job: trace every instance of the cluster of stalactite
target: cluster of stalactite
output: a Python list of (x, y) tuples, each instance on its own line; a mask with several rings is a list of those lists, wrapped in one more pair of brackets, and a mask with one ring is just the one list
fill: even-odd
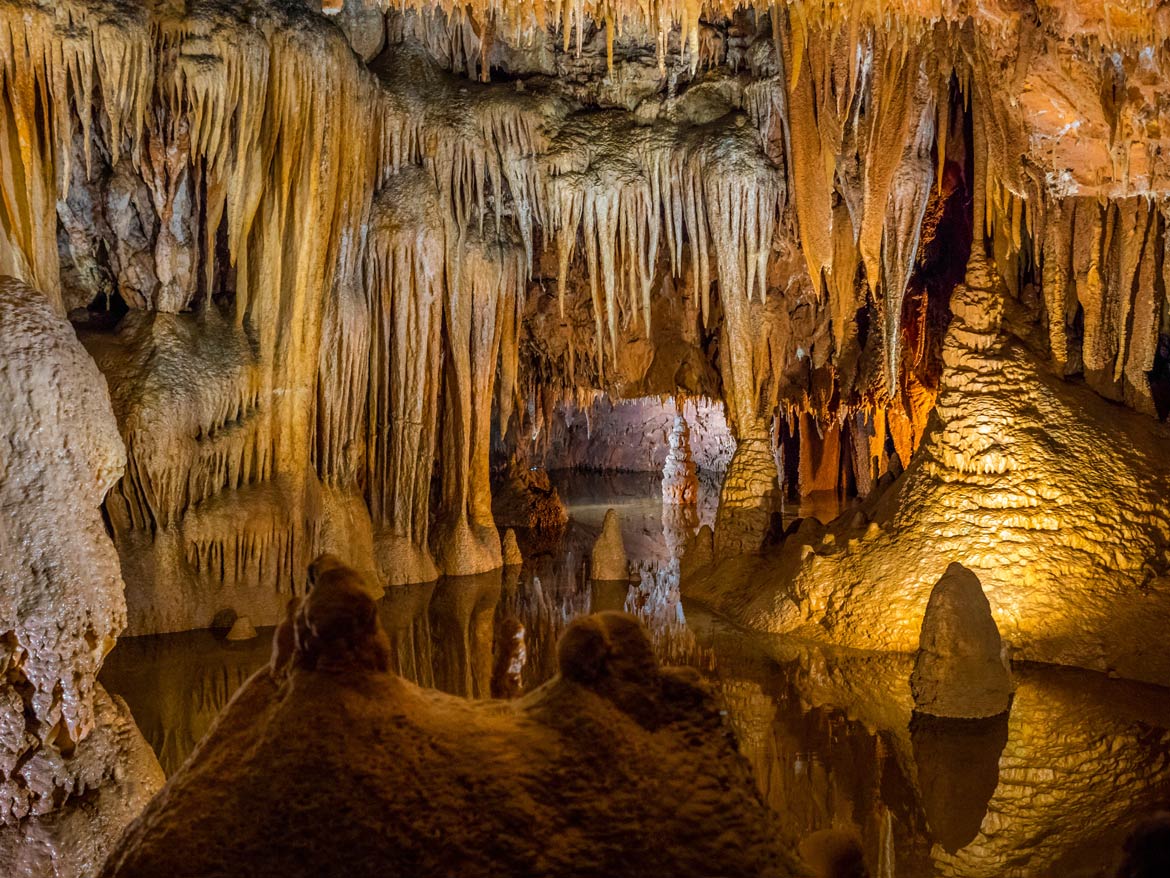
[[(118, 540), (154, 541), (162, 559), (231, 586), (263, 581), (295, 590), (307, 556), (320, 547), (321, 484), (365, 499), (383, 564), (405, 579), (482, 570), (500, 564), (499, 538), (491, 521), (487, 463), (492, 424), (533, 426), (556, 399), (630, 385), (624, 339), (660, 339), (662, 289), (688, 301), (689, 319), (719, 336), (702, 342), (738, 438), (781, 443), (776, 414), (803, 437), (805, 482), (820, 485), (818, 444), (844, 434), (855, 483), (863, 493), (885, 466), (889, 441), (906, 461), (933, 403), (928, 302), (946, 295), (922, 279), (924, 251), (947, 236), (945, 215), (974, 192), (977, 226), (1021, 299), (1038, 283), (1054, 362), (1140, 409), (1155, 410), (1150, 381), (1164, 320), (1165, 208), (1154, 199), (1166, 171), (1142, 139), (1138, 97), (1162, 62), (1162, 49), (1115, 65), (1109, 103), (1115, 174), (1107, 180), (1021, 170), (1018, 154), (1057, 149), (995, 82), (1002, 54), (1033, 32), (1029, 51), (1053, 38), (1033, 21), (970, 21), (955, 3), (787, 3), (736, 12), (729, 3), (558, 3), (408, 6), (391, 14), (393, 46), (367, 68), (352, 53), (341, 32), (311, 8), (253, 0), (234, 12), (214, 0), (192, 1), (182, 13), (110, 0), (0, 6), (0, 167), (0, 269), (36, 284), (62, 312), (119, 298), (132, 312), (113, 333), (86, 332), (86, 341), (108, 376), (131, 462), (107, 507)], [(605, 29), (604, 69), (618, 70), (641, 40), (672, 73), (659, 109), (600, 107), (557, 83), (491, 82), (493, 58), (555, 36), (554, 56), (580, 56), (596, 26)], [(568, 359), (552, 366), (522, 357), (532, 301), (548, 279), (561, 315), (583, 298), (593, 325), (587, 338), (570, 332)], [(1139, 4), (1111, 0), (1104, 32), (1082, 36), (1077, 52), (1166, 44)], [(130, 597), (132, 629), (185, 627), (182, 608), (146, 609)], [(713, 81), (723, 97), (717, 113), (687, 99)], [(734, 60), (717, 22), (734, 19), (743, 37)], [(639, 393), (674, 393), (687, 376), (671, 372), (664, 387), (639, 383)], [(437, 459), (443, 515), (430, 507)], [(257, 511), (241, 533), (232, 507)]]

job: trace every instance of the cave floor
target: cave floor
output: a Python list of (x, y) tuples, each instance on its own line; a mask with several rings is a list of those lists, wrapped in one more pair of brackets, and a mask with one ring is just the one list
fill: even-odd
[[(1027, 665), (1016, 667), (1017, 693), (1009, 715), (988, 721), (927, 721), (913, 717), (908, 681), (912, 657), (849, 651), (744, 632), (681, 600), (669, 522), (665, 525), (656, 474), (552, 474), (571, 516), (564, 539), (543, 553), (521, 538), (525, 567), (390, 589), (380, 605), (398, 673), (422, 685), (472, 697), (489, 697), (508, 662), (499, 656), (517, 620), (525, 627), (524, 690), (532, 689), (553, 675), (556, 641), (572, 618), (595, 610), (626, 609), (647, 623), (663, 661), (696, 666), (716, 690), (760, 786), (792, 844), (823, 828), (854, 826), (860, 833), (872, 875), (887, 878), (930, 876), (1089, 876), (1109, 874), (1130, 823), (1147, 812), (1170, 804), (1170, 691), (1084, 671)], [(182, 763), (237, 688), (270, 657), (271, 628), (250, 641), (233, 643), (208, 630), (119, 640), (100, 676), (109, 691), (124, 698), (169, 776)], [(637, 572), (630, 584), (589, 582), (584, 565), (609, 507), (621, 513), (624, 543)], [(834, 498), (821, 498), (784, 512), (829, 518), (840, 510)], [(698, 522), (713, 522), (715, 487), (703, 485)]]

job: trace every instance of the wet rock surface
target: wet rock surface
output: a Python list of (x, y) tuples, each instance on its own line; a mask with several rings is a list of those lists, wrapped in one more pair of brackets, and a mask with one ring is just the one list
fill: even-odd
[(118, 434), (105, 381), (69, 326), (44, 294), (11, 278), (0, 278), (0, 407), (6, 414), (0, 433), (0, 703), (0, 861), (11, 865), (15, 876), (87, 876), (129, 820), (162, 782), (161, 770), (121, 701), (112, 701), (95, 679), (102, 662), (126, 621), (117, 555), (103, 525), (100, 504), (125, 465), (125, 450)]
[[(677, 875), (706, 875), (715, 861), (737, 874), (796, 875), (795, 864), (776, 842), (770, 819), (713, 701), (693, 671), (659, 668), (647, 636), (635, 619), (617, 613), (587, 617), (571, 625), (557, 648), (560, 676), (520, 701), (475, 703), (427, 692), (388, 672), (389, 641), (377, 618), (376, 607), (349, 570), (326, 559), (315, 564), (313, 589), (285, 631), (276, 634), (272, 664), (243, 686), (198, 751), (128, 831), (102, 873), (106, 876), (247, 874), (264, 875), (317, 874), (392, 868), (419, 874), (596, 874), (634, 875), (662, 867)], [(191, 813), (205, 814), (197, 829), (189, 821)]]
[(958, 563), (952, 563), (934, 587), (926, 607), (914, 669), (910, 682), (916, 710), (933, 716), (969, 719), (995, 716), (1008, 711), (1012, 690), (1011, 675), (1003, 644), (978, 577)]

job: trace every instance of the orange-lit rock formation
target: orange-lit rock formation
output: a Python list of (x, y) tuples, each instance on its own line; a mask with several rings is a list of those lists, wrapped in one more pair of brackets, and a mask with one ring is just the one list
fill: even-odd
[(126, 459), (103, 378), (69, 326), (41, 292), (11, 278), (0, 278), (0, 407), (6, 413), (0, 441), (0, 771), (0, 859), (9, 875), (83, 875), (104, 857), (118, 834), (163, 782), (160, 767), (120, 699), (112, 699), (96, 680), (98, 669), (125, 624), (125, 606), (117, 556), (102, 523), (100, 504), (120, 473)]
[[(798, 874), (795, 864), (775, 840), (773, 826), (711, 698), (692, 672), (658, 667), (645, 633), (632, 617), (610, 613), (580, 619), (567, 630), (558, 647), (559, 676), (520, 700), (475, 702), (420, 689), (388, 671), (391, 648), (372, 601), (354, 573), (327, 558), (314, 563), (313, 588), (297, 613), (276, 635), (272, 665), (258, 672), (233, 699), (191, 761), (184, 766), (129, 830), (101, 875), (214, 875), (246, 864), (257, 875), (387, 869), (423, 875), (584, 874), (636, 875), (662, 868), (677, 875), (707, 875), (713, 862), (736, 874), (779, 876)], [(190, 813), (206, 815), (198, 828), (191, 827)]]
[[(228, 609), (267, 625), (301, 592), (307, 559), (328, 548), (387, 584), (490, 569), (503, 563), (489, 485), (492, 441), (522, 458), (547, 441), (549, 419), (567, 401), (698, 395), (721, 402), (736, 442), (713, 540), (718, 554), (758, 551), (768, 537), (782, 488), (871, 494), (887, 469), (909, 467), (939, 392), (950, 297), (971, 249), (1003, 279), (1018, 334), (1043, 368), (1151, 417), (1170, 409), (1170, 332), (1166, 332), (1166, 52), (1170, 13), (1147, 0), (943, 0), (719, 2), (495, 4), (195, 0), (189, 3), (6, 0), (0, 7), (0, 194), (0, 269), (35, 284), (59, 313), (71, 314), (109, 382), (129, 467), (105, 505), (127, 580), (128, 629), (136, 633), (202, 627)], [(1162, 563), (1143, 542), (1135, 565)]]

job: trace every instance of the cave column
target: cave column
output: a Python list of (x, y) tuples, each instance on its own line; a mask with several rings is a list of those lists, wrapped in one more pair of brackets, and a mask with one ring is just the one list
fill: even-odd
[(524, 277), (524, 251), (513, 242), (482, 238), (469, 232), (455, 238), (448, 253), (447, 334), (449, 358), (445, 376), (445, 399), (442, 488), (444, 518), (436, 538), (436, 554), (440, 569), (449, 576), (483, 572), (502, 566), (502, 548), (491, 510), (490, 469), (490, 438), (493, 396), (501, 342), (502, 308), (515, 307), (516, 297), (521, 296)]
[(758, 385), (753, 364), (756, 330), (753, 324), (753, 306), (742, 292), (733, 290), (723, 296), (724, 318), (723, 340), (725, 351), (724, 371), (725, 392), (730, 420), (736, 436), (737, 446), (722, 484), (715, 528), (715, 556), (753, 552), (759, 549), (771, 525), (772, 515), (779, 505), (778, 472), (767, 422), (758, 412)]

